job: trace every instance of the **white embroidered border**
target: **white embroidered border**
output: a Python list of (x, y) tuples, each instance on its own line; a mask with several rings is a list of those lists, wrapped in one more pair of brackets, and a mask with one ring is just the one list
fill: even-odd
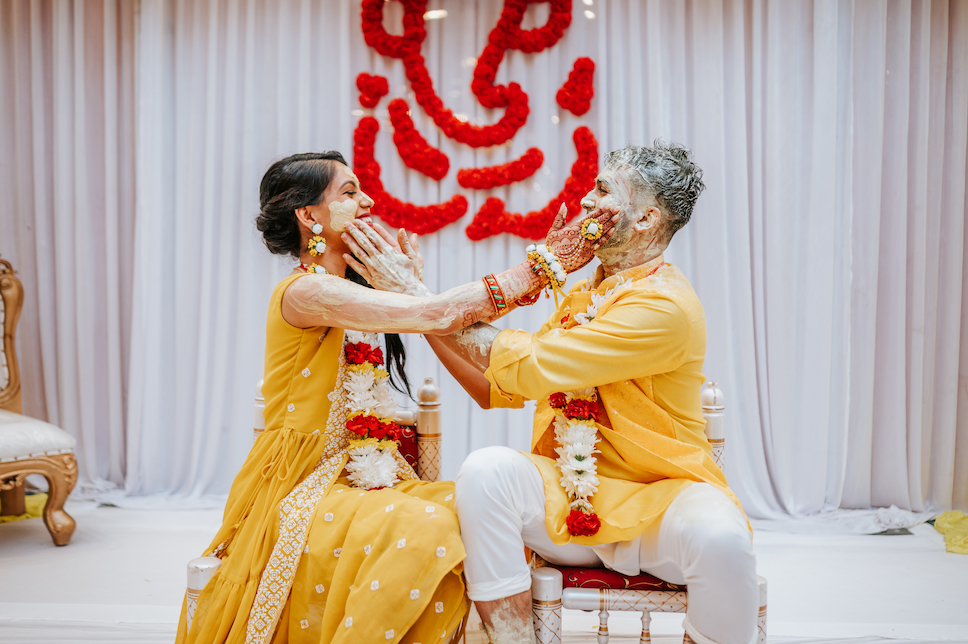
[(341, 349), (338, 358), (337, 382), (329, 397), (331, 406), (326, 425), (326, 442), (319, 460), (312, 473), (286, 496), (280, 505), (279, 536), (266, 567), (262, 574), (246, 627), (246, 644), (264, 644), (270, 640), (293, 584), (296, 571), (306, 543), (309, 521), (318, 502), (335, 476), (339, 474), (346, 460), (346, 446), (350, 432), (346, 428), (347, 409), (343, 384), (346, 372), (345, 356)]

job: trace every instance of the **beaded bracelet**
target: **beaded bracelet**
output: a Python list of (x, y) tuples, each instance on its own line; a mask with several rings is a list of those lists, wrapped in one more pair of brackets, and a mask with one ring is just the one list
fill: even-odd
[(498, 314), (502, 313), (509, 308), (502, 289), (496, 278), (492, 273), (483, 277), (483, 280), (487, 288), (492, 302)]

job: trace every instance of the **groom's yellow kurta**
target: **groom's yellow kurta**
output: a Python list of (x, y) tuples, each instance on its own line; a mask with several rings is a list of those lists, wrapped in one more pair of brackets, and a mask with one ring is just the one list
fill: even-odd
[[(523, 398), (537, 401), (530, 457), (542, 474), (547, 501), (546, 525), (553, 542), (592, 545), (627, 541), (641, 534), (691, 482), (707, 482), (724, 491), (739, 505), (715, 461), (705, 436), (700, 397), (706, 333), (703, 309), (689, 282), (676, 267), (659, 259), (602, 280), (601, 266), (596, 277), (597, 288), (582, 281), (569, 292), (554, 315), (535, 334), (511, 330), (501, 331), (492, 346), (486, 376), (490, 382), (492, 406), (520, 406)], [(552, 393), (596, 387), (603, 413), (599, 418), (598, 490), (590, 499), (603, 525), (593, 537), (572, 537), (567, 530), (568, 499), (559, 482), (560, 474), (555, 464), (554, 413), (547, 399)], [(581, 316), (593, 302), (593, 294), (606, 297), (589, 322)]]

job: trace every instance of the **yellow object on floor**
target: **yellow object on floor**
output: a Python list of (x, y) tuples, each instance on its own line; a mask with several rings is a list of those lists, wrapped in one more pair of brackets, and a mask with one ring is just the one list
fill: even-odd
[(47, 493), (39, 493), (35, 494), (28, 494), (25, 498), (26, 513), (20, 515), (4, 516), (0, 516), (0, 523), (9, 522), (25, 519), (41, 517), (48, 498)]
[(963, 554), (968, 554), (968, 515), (960, 511), (948, 511), (939, 516), (935, 521), (934, 525), (936, 530), (944, 534), (945, 538), (946, 548), (948, 552)]

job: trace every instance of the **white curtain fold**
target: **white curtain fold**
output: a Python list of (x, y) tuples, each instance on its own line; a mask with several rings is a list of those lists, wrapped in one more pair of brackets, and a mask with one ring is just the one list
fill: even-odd
[[(667, 254), (691, 279), (705, 307), (709, 336), (706, 373), (724, 389), (728, 404), (728, 477), (750, 513), (762, 527), (870, 532), (912, 523), (946, 508), (968, 508), (968, 311), (965, 231), (968, 132), (968, 6), (952, 1), (816, 2), (611, 0), (573, 3), (573, 22), (558, 45), (542, 53), (507, 52), (496, 82), (518, 82), (530, 97), (530, 119), (509, 145), (475, 150), (446, 138), (415, 102), (401, 61), (380, 56), (362, 41), (359, 0), (67, 2), (12, 0), (0, 9), (0, 248), (21, 272), (28, 298), (18, 340), (27, 412), (56, 422), (78, 437), (82, 477), (96, 496), (127, 504), (206, 504), (208, 495), (225, 493), (250, 444), (251, 392), (261, 373), (265, 307), (272, 287), (292, 263), (267, 254), (254, 227), (260, 176), (274, 159), (303, 150), (339, 149), (351, 162), (353, 129), (361, 115), (354, 78), (363, 71), (388, 77), (391, 92), (372, 113), (381, 122), (375, 150), (386, 189), (403, 200), (428, 205), (465, 193), (471, 206), (464, 220), (422, 238), (428, 285), (440, 291), (518, 263), (528, 242), (507, 234), (472, 243), (463, 230), (487, 196), (499, 196), (515, 213), (538, 209), (559, 192), (576, 154), (570, 136), (582, 124), (594, 131), (601, 153), (661, 137), (688, 145), (705, 171), (707, 190)], [(423, 51), (436, 91), (447, 107), (477, 123), (495, 123), (503, 111), (482, 109), (469, 89), (475, 63), (501, 13), (499, 2), (438, 0), (448, 17), (428, 22)], [(531, 409), (480, 411), (438, 364), (420, 337), (407, 337), (408, 370), (415, 385), (432, 375), (444, 391), (444, 476), (453, 477), (467, 452), (492, 443), (528, 449)], [(417, 129), (450, 158), (450, 173), (439, 183), (405, 168), (395, 150), (386, 105), (397, 96), (409, 102)], [(546, 162), (533, 178), (493, 191), (467, 191), (456, 185), (456, 170), (514, 160), (532, 145), (543, 150)], [(555, 104), (555, 93), (580, 55), (595, 60), (595, 95), (590, 113), (578, 118)], [(554, 308), (549, 300), (511, 314), (499, 325), (535, 329)], [(391, 1), (384, 22), (390, 33), (401, 33), (402, 8)], [(523, 27), (543, 25), (548, 6), (530, 6)]]

